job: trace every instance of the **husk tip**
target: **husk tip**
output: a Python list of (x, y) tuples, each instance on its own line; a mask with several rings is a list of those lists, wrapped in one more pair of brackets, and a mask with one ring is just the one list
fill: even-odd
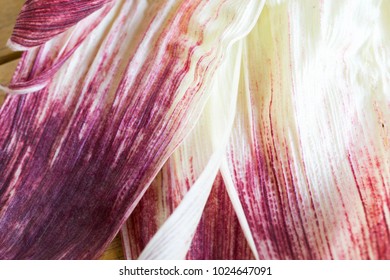
[(13, 51), (26, 51), (28, 48), (13, 41), (11, 37), (9, 40), (8, 38), (7, 44), (6, 44), (8, 48), (12, 50)]

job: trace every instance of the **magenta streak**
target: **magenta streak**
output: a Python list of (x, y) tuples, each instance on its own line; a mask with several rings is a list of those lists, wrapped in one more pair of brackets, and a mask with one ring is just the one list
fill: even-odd
[[(310, 259), (313, 259), (312, 250), (308, 240), (306, 231), (304, 225), (300, 208), (297, 196), (298, 196), (297, 192), (298, 188), (299, 187), (294, 184), (295, 179), (294, 181), (293, 175), (292, 177), (293, 172), (291, 168), (292, 164), (289, 156), (287, 156), (289, 173), (292, 184), (293, 196), (295, 204), (295, 205), (300, 223), (302, 232), (303, 233), (304, 241)], [(289, 155), (289, 151), (286, 145), (286, 154)], [(298, 240), (300, 240), (299, 237)], [(302, 202), (302, 197), (301, 200)]]
[[(253, 199), (253, 190), (248, 191), (246, 186), (241, 180), (241, 176), (237, 173), (238, 167), (236, 167), (236, 161), (234, 157), (234, 153), (233, 151), (230, 153), (231, 157), (231, 161), (236, 187), (236, 189), (239, 194), (242, 205), (247, 217), (249, 216), (250, 218), (248, 221), (249, 225), (252, 230), (258, 233), (259, 237), (262, 238), (266, 233), (263, 227), (268, 227), (268, 223), (261, 217), (255, 220), (252, 214), (254, 206), (259, 202)], [(247, 180), (247, 185), (250, 186), (251, 182), (255, 185), (252, 181), (256, 176), (251, 176), (253, 172), (250, 164), (244, 168), (246, 168), (245, 180)], [(262, 251), (259, 249), (259, 243), (258, 245), (258, 250), (260, 259), (265, 259), (266, 257), (262, 255)], [(268, 252), (271, 252), (271, 248), (269, 246), (267, 242), (265, 242), (266, 247)], [(249, 206), (245, 201), (245, 197), (251, 200)], [(255, 234), (255, 241), (258, 240)], [(258, 212), (262, 214), (261, 211)], [(262, 192), (262, 189), (259, 190)]]
[[(378, 230), (379, 227), (386, 227), (385, 216), (382, 216), (381, 222), (379, 219), (383, 211), (380, 208), (379, 204), (382, 204), (382, 198), (376, 189), (374, 184), (378, 182), (373, 182), (369, 170), (367, 170), (368, 167), (374, 170), (373, 161), (368, 151), (366, 149), (365, 153), (367, 156), (368, 166), (362, 171), (368, 176), (364, 176), (363, 186), (366, 185), (370, 191), (369, 199), (373, 201), (373, 207), (365, 208), (365, 212), (366, 218), (371, 217), (372, 219), (366, 221), (369, 227), (370, 237), (371, 242), (375, 243), (377, 252), (379, 256), (386, 254), (384, 246), (381, 246), (380, 242), (383, 238), (382, 234), (383, 230)], [(351, 156), (349, 153), (349, 161), (351, 166)], [(362, 201), (364, 207), (367, 203), (363, 200)], [(357, 178), (354, 172), (354, 178), (358, 179)], [(359, 184), (357, 186), (360, 192)], [(388, 228), (385, 230), (388, 231)]]
[[(258, 148), (265, 145), (263, 143), (259, 143), (256, 137), (253, 140), (255, 156), (256, 160), (252, 163), (256, 165), (255, 166), (255, 171), (256, 169), (259, 176), (260, 182), (264, 187), (260, 186), (260, 191), (263, 198), (267, 204), (267, 197), (264, 193), (265, 185), (265, 181), (263, 172), (264, 168), (263, 163), (264, 159), (261, 155), (261, 150)], [(269, 228), (269, 222), (259, 221), (261, 224), (256, 226), (258, 232), (259, 232), (260, 236), (270, 234), (271, 230)], [(261, 207), (264, 211), (267, 217), (267, 221), (271, 221), (270, 214), (267, 207), (264, 210), (264, 203), (261, 203)], [(265, 243), (267, 250), (271, 255), (273, 250), (266, 241)], [(246, 205), (246, 203), (243, 203), (246, 209), (246, 213), (250, 213), (253, 212), (249, 210), (249, 205)], [(257, 244), (257, 247), (259, 254), (260, 259), (262, 255), (262, 250), (260, 250), (260, 244)], [(256, 123), (257, 121), (252, 112), (251, 116), (252, 123)], [(253, 125), (252, 130), (252, 136), (257, 134), (255, 127)], [(248, 178), (250, 183), (253, 177), (247, 176), (247, 180)], [(251, 222), (253, 223), (249, 224), (253, 226), (251, 228), (255, 227), (256, 223)], [(252, 167), (247, 169), (252, 171)], [(253, 201), (253, 206), (257, 202)], [(245, 197), (245, 194), (242, 194), (242, 197)], [(252, 214), (252, 220), (255, 220)], [(260, 141), (263, 139), (259, 136)], [(252, 186), (255, 186), (254, 182)], [(253, 195), (250, 191), (249, 193)], [(275, 240), (275, 237), (272, 239)], [(257, 238), (254, 239), (257, 241)]]
[[(350, 237), (354, 245), (358, 245), (362, 256), (362, 251), (368, 254), (368, 249), (367, 245), (364, 241), (363, 244), (358, 243), (353, 233), (352, 232), (352, 224), (349, 218), (348, 212), (344, 202), (343, 195), (339, 186), (337, 182), (337, 180), (335, 172), (333, 165), (330, 165), (331, 170), (334, 184), (335, 184), (337, 192), (339, 196), (343, 210), (344, 210), (344, 216), (347, 222), (347, 227), (349, 234)], [(362, 237), (364, 237), (364, 232), (362, 229)], [(361, 245), (362, 245), (366, 248), (363, 249)], [(330, 157), (329, 152), (328, 155)]]
[[(34, 47), (43, 44), (55, 36), (66, 31), (66, 30), (94, 12), (113, 2), (112, 0), (81, 0), (70, 2), (66, 0), (53, 0), (49, 1), (43, 0), (37, 0), (35, 1), (27, 1), (24, 5), (16, 23), (11, 39), (13, 42), (26, 47)], [(33, 17), (34, 21), (31, 20)]]
[[(351, 156), (348, 152), (348, 161), (352, 172), (356, 187), (357, 191), (358, 191), (359, 197), (361, 201), (364, 212), (366, 222), (368, 226), (369, 228), (370, 226), (368, 218), (367, 211), (363, 198), (361, 191), (360, 186), (357, 179), (354, 167), (353, 166), (351, 158)], [(362, 225), (362, 236), (365, 236), (364, 232), (364, 228)], [(370, 235), (370, 240), (372, 241), (371, 237)]]
[[(286, 234), (288, 235), (288, 228), (284, 217), (286, 217), (285, 208), (282, 202), (282, 199), (280, 193), (280, 188), (279, 181), (277, 177), (277, 172), (275, 168), (275, 163), (279, 162), (277, 155), (275, 144), (275, 137), (273, 128), (272, 117), (272, 109), (274, 90), (273, 91), (274, 86), (274, 82), (273, 78), (272, 73), (270, 74), (271, 92), (269, 108), (269, 118), (271, 138), (272, 144), (270, 148), (271, 149), (270, 153), (272, 160), (271, 158), (272, 163), (271, 164), (272, 174), (276, 187), (277, 198), (278, 208), (282, 211), (280, 219), (282, 220), (284, 229)], [(289, 251), (291, 258), (295, 259), (291, 243), (289, 236), (286, 236), (283, 234), (283, 241), (287, 243)], [(280, 233), (281, 234), (284, 232), (281, 230)], [(272, 154), (272, 147), (274, 152)]]
[(214, 183), (208, 200), (192, 244), (187, 257), (189, 259), (253, 259), (253, 256), (242, 231), (229, 197), (226, 191), (226, 187), (223, 181), (221, 174), (218, 174)]
[[(41, 65), (40, 62), (42, 48), (38, 53), (36, 61), (38, 62), (34, 64), (32, 71), (31, 70), (29, 79), (25, 80), (16, 81), (9, 86), (10, 90), (20, 90), (24, 89), (29, 92), (29, 88), (38, 85), (44, 85), (46, 86), (58, 71), (64, 64), (80, 46), (84, 41), (99, 24), (99, 21), (96, 21), (86, 29), (84, 34), (80, 37), (75, 45), (69, 50), (58, 58), (52, 60), (53, 64), (49, 67), (41, 72), (36, 76), (35, 72), (37, 65)], [(105, 9), (102, 14), (102, 17), (106, 15), (111, 9)]]
[[(369, 175), (365, 177), (368, 182), (368, 186), (371, 191), (372, 197), (373, 195), (372, 199), (376, 202), (375, 204), (375, 208), (373, 209), (374, 213), (370, 213), (371, 217), (375, 217), (379, 218), (380, 215), (382, 211), (378, 206), (378, 202), (382, 200), (380, 196), (378, 194), (374, 185), (375, 182), (372, 181), (372, 177), (368, 174), (370, 174), (368, 169), (367, 171), (367, 167), (364, 171), (364, 172)], [(374, 230), (374, 234), (376, 238), (376, 243), (375, 241), (377, 251), (379, 255), (381, 254), (381, 250), (380, 245), (378, 241), (381, 240), (382, 236), (381, 237), (381, 232)], [(368, 158), (368, 163), (370, 168), (373, 169), (373, 162), (371, 158), (369, 152), (365, 151)], [(378, 227), (378, 221), (372, 221), (374, 222), (374, 226)]]

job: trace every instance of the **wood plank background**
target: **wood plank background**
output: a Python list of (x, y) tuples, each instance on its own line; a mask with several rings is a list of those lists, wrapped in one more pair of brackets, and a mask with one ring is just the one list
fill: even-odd
[[(18, 14), (25, 0), (0, 0), (0, 71), (0, 83), (7, 86), (11, 79), (14, 71), (18, 63), (21, 54), (13, 52), (6, 47), (6, 43), (10, 36), (12, 32), (13, 27)], [(120, 237), (118, 235), (105, 251), (101, 258), (101, 259), (106, 260), (124, 259), (121, 243)], [(0, 107), (5, 97), (3, 93), (0, 93)]]

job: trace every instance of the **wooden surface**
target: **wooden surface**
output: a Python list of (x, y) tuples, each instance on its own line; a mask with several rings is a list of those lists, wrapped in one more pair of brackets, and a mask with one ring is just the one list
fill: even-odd
[[(0, 0), (0, 71), (0, 83), (7, 86), (11, 79), (14, 71), (17, 65), (20, 53), (15, 53), (10, 50), (6, 47), (6, 43), (12, 32), (13, 27), (19, 11), (23, 4), (25, 0)], [(101, 259), (106, 260), (124, 259), (121, 245), (121, 241), (118, 235), (109, 246), (104, 253)], [(2, 103), (4, 98), (3, 93), (0, 92), (0, 107)]]
[(6, 46), (6, 43), (12, 32), (13, 27), (19, 11), (23, 4), (25, 0), (0, 0), (0, 59), (0, 65), (15, 58), (15, 54), (10, 51)]

